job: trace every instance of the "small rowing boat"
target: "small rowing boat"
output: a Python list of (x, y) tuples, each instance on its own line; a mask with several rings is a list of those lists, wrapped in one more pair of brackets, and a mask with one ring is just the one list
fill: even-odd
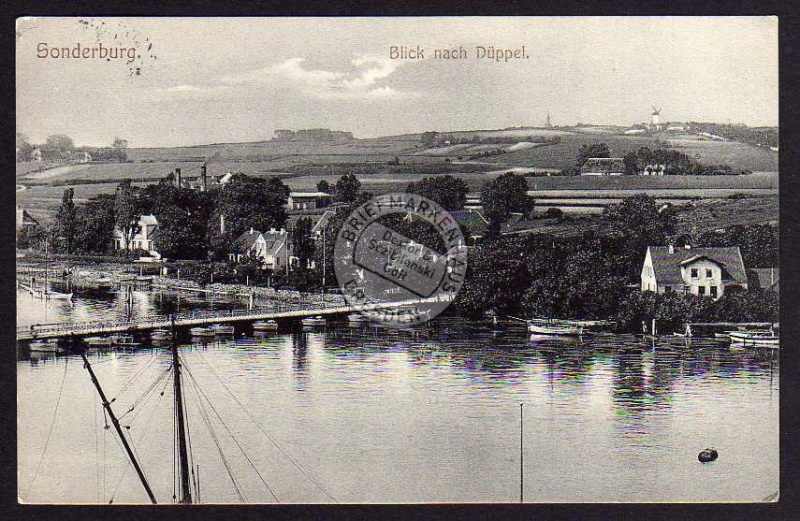
[(554, 319), (529, 319), (527, 322), (528, 331), (533, 334), (542, 335), (564, 335), (579, 336), (583, 334), (583, 325), (577, 321)]
[(768, 347), (772, 346), (777, 347), (779, 344), (779, 337), (774, 335), (774, 331), (770, 330), (763, 330), (761, 331), (734, 331), (729, 334), (732, 343), (739, 344), (746, 346), (753, 346), (757, 347), (761, 346)]

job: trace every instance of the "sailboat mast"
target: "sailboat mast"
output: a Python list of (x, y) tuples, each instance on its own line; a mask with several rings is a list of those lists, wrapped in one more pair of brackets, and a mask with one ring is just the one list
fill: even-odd
[(172, 351), (174, 374), (174, 383), (175, 405), (177, 415), (178, 433), (179, 457), (179, 463), (181, 478), (181, 503), (192, 504), (191, 491), (189, 481), (189, 474), (188, 455), (185, 424), (183, 401), (181, 382), (181, 368), (178, 354), (175, 327), (175, 317), (173, 313), (172, 318)]
[(102, 404), (112, 421), (114, 427), (131, 462), (152, 504), (157, 503), (153, 493), (136, 458), (133, 453), (114, 413), (101, 387), (85, 354), (81, 352), (81, 356), (84, 362), (84, 367), (88, 370), (90, 377), (100, 396)]

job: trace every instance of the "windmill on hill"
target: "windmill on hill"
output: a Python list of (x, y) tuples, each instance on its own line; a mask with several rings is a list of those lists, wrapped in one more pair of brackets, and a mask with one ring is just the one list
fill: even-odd
[(653, 110), (651, 117), (651, 127), (659, 130), (661, 126), (660, 113), (663, 109), (663, 107), (658, 109), (654, 106), (652, 106)]

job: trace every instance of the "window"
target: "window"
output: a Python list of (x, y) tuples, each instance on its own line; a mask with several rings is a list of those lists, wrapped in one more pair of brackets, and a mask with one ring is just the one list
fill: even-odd
[(706, 278), (712, 278), (713, 276), (713, 274), (712, 269), (706, 269)]
[(684, 285), (683, 288), (683, 292), (685, 293), (689, 293), (690, 291), (690, 286), (688, 285)]
[(706, 287), (704, 286), (699, 286), (698, 289), (698, 295), (703, 296), (705, 295), (706, 291)]
[(665, 293), (669, 293), (672, 292), (672, 287), (668, 285), (666, 287), (665, 285), (664, 291)]
[(710, 289), (710, 293), (711, 297), (716, 298), (718, 295), (718, 290), (717, 286), (711, 286)]
[(691, 271), (691, 278), (698, 278), (698, 269), (696, 268), (692, 268)]

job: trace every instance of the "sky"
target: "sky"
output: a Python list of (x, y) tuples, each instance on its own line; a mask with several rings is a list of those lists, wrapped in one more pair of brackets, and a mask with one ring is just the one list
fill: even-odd
[[(16, 127), (36, 144), (52, 134), (67, 134), (80, 146), (110, 145), (116, 136), (128, 140), (132, 147), (174, 146), (272, 139), (275, 129), (327, 128), (348, 131), (361, 138), (427, 131), (446, 131), (544, 125), (548, 112), (554, 125), (595, 124), (628, 125), (648, 121), (654, 106), (662, 109), (661, 120), (745, 123), (752, 126), (778, 124), (778, 18), (774, 17), (562, 17), (532, 18), (415, 18), (26, 18), (17, 20), (16, 61)], [(478, 57), (477, 47), (507, 49), (522, 57), (499, 61)], [(423, 50), (424, 59), (392, 59), (391, 46)], [(466, 59), (435, 59), (434, 50), (463, 48)], [(100, 59), (101, 46), (125, 49), (119, 57)], [(77, 58), (56, 57), (64, 47)]]

